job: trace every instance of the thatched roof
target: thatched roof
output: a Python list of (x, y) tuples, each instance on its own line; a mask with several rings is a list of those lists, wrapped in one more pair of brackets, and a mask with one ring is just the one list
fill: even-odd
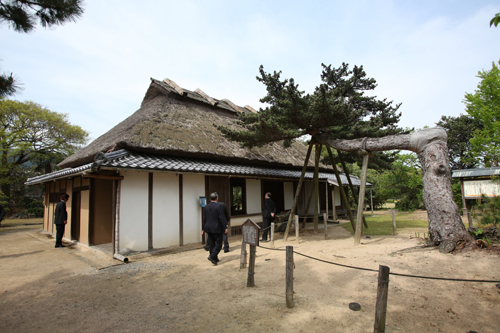
[[(236, 115), (241, 112), (256, 112), (249, 106), (242, 107), (236, 105), (228, 100), (218, 100), (207, 95), (200, 90), (192, 91), (179, 87), (172, 81), (167, 79), (163, 81), (152, 79), (151, 84), (142, 102), (140, 109), (94, 141), (82, 150), (67, 158), (58, 165), (63, 168), (73, 167), (92, 162), (96, 154), (100, 152), (105, 153), (125, 149), (132, 151), (188, 157), (202, 158), (222, 161), (243, 162), (252, 164), (297, 167), (302, 166), (307, 150), (306, 146), (298, 142), (293, 143), (291, 147), (285, 149), (281, 143), (273, 143), (260, 148), (241, 148), (237, 142), (233, 142), (223, 137), (214, 124), (237, 128)], [(311, 158), (310, 165), (314, 164)]]

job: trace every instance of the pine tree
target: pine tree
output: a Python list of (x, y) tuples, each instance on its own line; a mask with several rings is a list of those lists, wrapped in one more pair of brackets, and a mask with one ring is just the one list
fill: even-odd
[[(4, 22), (10, 25), (15, 31), (26, 33), (33, 31), (37, 24), (37, 20), (44, 27), (50, 27), (56, 25), (61, 25), (69, 21), (75, 22), (83, 13), (83, 0), (0, 0), (0, 23)], [(0, 73), (0, 99), (12, 95), (19, 89), (19, 83), (12, 74)]]

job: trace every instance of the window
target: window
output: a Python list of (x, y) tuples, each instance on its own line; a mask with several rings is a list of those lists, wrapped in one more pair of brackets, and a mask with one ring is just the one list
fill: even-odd
[(242, 215), (246, 214), (246, 192), (245, 179), (239, 178), (231, 178), (230, 182), (231, 192), (231, 215)]

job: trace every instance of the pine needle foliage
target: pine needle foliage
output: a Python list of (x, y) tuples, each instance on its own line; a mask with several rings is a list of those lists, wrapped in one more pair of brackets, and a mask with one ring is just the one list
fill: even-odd
[(260, 75), (256, 78), (266, 86), (267, 94), (260, 101), (269, 105), (255, 113), (239, 114), (239, 124), (245, 129), (236, 130), (221, 126), (216, 126), (229, 140), (238, 141), (244, 147), (262, 146), (269, 143), (283, 140), (285, 147), (289, 146), (292, 141), (304, 135), (314, 136), (321, 133), (326, 133), (333, 139), (352, 139), (364, 137), (379, 137), (404, 133), (404, 130), (396, 126), (402, 113), (397, 112), (401, 104), (393, 105), (393, 101), (380, 100), (373, 96), (366, 96), (365, 92), (373, 90), (377, 87), (375, 79), (368, 78), (362, 66), (354, 66), (351, 70), (348, 64), (344, 63), (337, 68), (322, 63), (321, 84), (316, 87), (314, 93), (308, 94), (300, 90), (294, 79), (281, 79), (281, 72), (266, 73), (262, 65), (259, 69)]

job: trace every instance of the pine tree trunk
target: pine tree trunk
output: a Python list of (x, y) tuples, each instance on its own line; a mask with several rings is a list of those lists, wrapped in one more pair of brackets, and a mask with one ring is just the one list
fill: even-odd
[(363, 149), (370, 151), (403, 150), (409, 150), (417, 153), (423, 168), (423, 198), (428, 214), (430, 240), (436, 245), (440, 245), (440, 252), (451, 252), (460, 241), (472, 244), (473, 240), (465, 228), (460, 215), (458, 207), (453, 200), (451, 185), (451, 174), (449, 166), (447, 142), (447, 135), (444, 129), (437, 127), (422, 130), (412, 134), (390, 136), (379, 138), (366, 138), (351, 140), (329, 140), (327, 135), (320, 135), (316, 137), (318, 141), (339, 150), (356, 151)]

